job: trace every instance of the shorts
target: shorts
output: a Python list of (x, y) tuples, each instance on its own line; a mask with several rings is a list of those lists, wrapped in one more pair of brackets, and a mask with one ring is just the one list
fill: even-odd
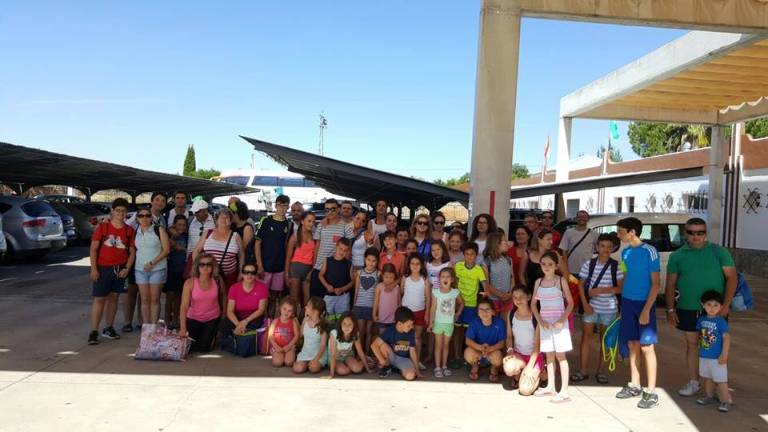
[(696, 328), (699, 316), (701, 315), (701, 310), (695, 310), (677, 309), (676, 312), (679, 322), (676, 328), (679, 330), (686, 332), (698, 332)]
[(622, 298), (621, 303), (620, 342), (639, 341), (641, 345), (652, 345), (658, 342), (655, 307), (651, 307), (649, 315), (649, 323), (646, 325), (639, 325), (639, 316), (647, 301), (641, 300), (631, 300), (626, 298)]
[(441, 334), (450, 337), (453, 335), (454, 329), (454, 323), (433, 323), (432, 328), (432, 332), (436, 335)]
[(300, 280), (304, 280), (310, 272), (312, 270), (312, 266), (310, 265), (298, 262), (291, 262), (289, 266), (290, 276), (291, 278), (295, 278)]
[[(534, 364), (534, 369), (535, 369), (539, 372), (544, 371), (543, 357), (542, 355), (538, 355), (536, 360)], [(520, 359), (527, 365), (530, 360), (531, 355), (527, 355), (515, 352), (514, 356)]]
[(135, 271), (130, 271), (128, 272), (127, 283), (129, 285), (136, 285)]
[(510, 300), (507, 302), (503, 302), (498, 299), (493, 300), (494, 311), (495, 310), (497, 314), (502, 313), (508, 313), (515, 309), (514, 301)]
[(699, 358), (699, 377), (711, 379), (716, 383), (728, 383), (727, 374), (727, 365), (718, 363), (718, 359)]
[(332, 318), (336, 315), (341, 315), (341, 314), (350, 310), (350, 295), (348, 292), (341, 295), (335, 296), (329, 295), (325, 295), (324, 298), (327, 314)]
[(403, 357), (396, 354), (392, 351), (390, 346), (390, 351), (389, 355), (388, 360), (391, 366), (397, 369), (402, 373), (409, 369), (414, 369), (413, 363), (409, 357)]
[(92, 284), (92, 297), (106, 297), (111, 293), (115, 293), (119, 294), (124, 292), (125, 280), (124, 278), (119, 278), (118, 274), (122, 267), (118, 266), (98, 266), (99, 275), (98, 280)]
[(163, 288), (162, 291), (166, 293), (176, 293), (181, 292), (184, 284), (183, 272), (168, 272), (166, 283)]
[(274, 291), (279, 292), (283, 291), (285, 287), (285, 272), (273, 273), (265, 272), (263, 280), (265, 284), (266, 284), (270, 291)]
[(413, 311), (414, 315), (414, 325), (417, 326), (424, 326), (426, 325), (425, 318), (426, 311), (425, 310), (422, 310), (418, 311)]
[(582, 319), (583, 323), (590, 324), (597, 324), (602, 325), (607, 327), (615, 320), (617, 316), (617, 312), (611, 313), (598, 313), (596, 312), (592, 314), (588, 314), (583, 315)]
[(371, 307), (358, 306), (354, 306), (352, 310), (353, 313), (357, 319), (372, 321), (372, 312), (373, 308)]
[(148, 284), (152, 284), (157, 285), (166, 283), (167, 277), (167, 269), (162, 269), (152, 270), (148, 272), (138, 269), (134, 269), (137, 286), (139, 284), (143, 285)]
[(478, 317), (477, 308), (473, 307), (465, 306), (462, 311), (456, 323), (466, 327), (476, 318)]
[(540, 350), (542, 353), (553, 352), (567, 352), (573, 350), (570, 331), (568, 325), (564, 324), (560, 329), (556, 329), (554, 326), (550, 326), (548, 330), (540, 326)]

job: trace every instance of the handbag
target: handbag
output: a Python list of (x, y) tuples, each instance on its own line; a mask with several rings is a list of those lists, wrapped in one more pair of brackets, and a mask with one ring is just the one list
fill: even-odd
[(138, 360), (184, 361), (188, 355), (192, 339), (188, 337), (182, 337), (175, 331), (168, 330), (163, 320), (155, 324), (143, 324), (139, 346), (135, 353), (134, 358)]
[(750, 310), (754, 307), (754, 302), (751, 289), (744, 276), (743, 273), (738, 273), (737, 278), (737, 283), (736, 292), (731, 302), (731, 310), (738, 312)]

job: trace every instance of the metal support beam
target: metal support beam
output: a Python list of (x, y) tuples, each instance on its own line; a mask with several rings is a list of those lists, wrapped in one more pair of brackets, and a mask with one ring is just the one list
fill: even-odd
[(712, 126), (711, 141), (708, 179), (708, 240), (717, 244), (722, 244), (722, 224), (724, 176), (723, 175), (723, 168), (725, 161), (728, 148), (725, 136), (725, 127), (720, 125)]

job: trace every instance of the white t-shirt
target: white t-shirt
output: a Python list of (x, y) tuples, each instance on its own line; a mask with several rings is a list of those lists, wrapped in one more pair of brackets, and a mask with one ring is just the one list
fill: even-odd
[[(575, 228), (569, 228), (563, 235), (559, 246), (568, 258), (568, 268), (571, 273), (578, 273), (584, 263), (591, 259), (595, 251), (596, 242), (598, 235), (594, 230), (589, 230), (588, 234), (585, 230), (578, 230)], [(567, 255), (586, 234), (586, 238), (581, 242), (569, 256)]]

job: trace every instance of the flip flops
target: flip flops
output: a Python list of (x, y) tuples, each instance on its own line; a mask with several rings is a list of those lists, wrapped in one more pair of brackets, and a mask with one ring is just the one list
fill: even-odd
[(609, 381), (607, 375), (601, 373), (596, 375), (596, 381), (600, 384), (608, 384)]
[(589, 378), (589, 374), (583, 374), (579, 372), (574, 372), (570, 377), (570, 381), (573, 382), (580, 382), (588, 379)]

